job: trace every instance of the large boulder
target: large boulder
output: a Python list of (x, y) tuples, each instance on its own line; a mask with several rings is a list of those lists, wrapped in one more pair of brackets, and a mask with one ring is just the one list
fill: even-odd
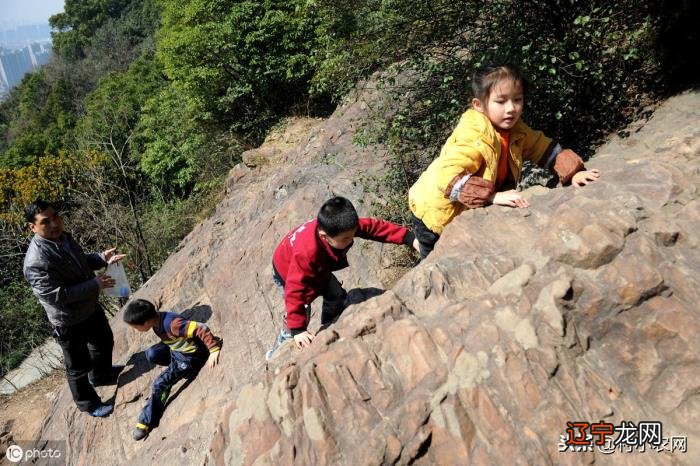
[[(588, 164), (603, 171), (600, 181), (586, 188), (529, 189), (531, 208), (524, 210), (496, 206), (466, 212), (449, 225), (429, 258), (403, 277), (392, 290), (365, 303), (349, 308), (335, 326), (323, 333), (311, 350), (277, 360), (270, 375), (241, 388), (235, 401), (226, 406), (212, 444), (214, 464), (592, 464), (699, 464), (700, 419), (700, 318), (698, 314), (700, 257), (698, 252), (700, 164), (700, 93), (674, 97), (657, 110), (650, 122), (629, 138), (611, 140)], [(568, 447), (567, 421), (618, 426), (660, 421), (662, 446), (646, 445), (643, 453), (622, 444), (613, 453), (617, 432), (601, 448)]]
[[(357, 123), (365, 111), (362, 101), (347, 104), (326, 121), (317, 123), (298, 147), (275, 155), (274, 163), (241, 165), (232, 170), (225, 196), (212, 216), (194, 229), (159, 272), (136, 294), (206, 322), (224, 341), (220, 366), (177, 391), (159, 427), (143, 442), (133, 442), (129, 434), (159, 370), (148, 367), (142, 352), (156, 337), (130, 331), (115, 319), (116, 358), (131, 362), (117, 389), (115, 414), (102, 421), (78, 413), (64, 389), (39, 435), (45, 439), (68, 439), (68, 464), (292, 464), (659, 464), (699, 464), (700, 362), (699, 269), (700, 187), (700, 93), (689, 93), (669, 99), (637, 133), (609, 141), (588, 164), (603, 171), (600, 181), (586, 188), (528, 189), (531, 207), (525, 210), (493, 206), (463, 213), (447, 227), (434, 252), (387, 291), (386, 258), (399, 248), (358, 241), (349, 256), (351, 268), (338, 274), (347, 289), (355, 289), (360, 302), (349, 307), (337, 323), (320, 333), (311, 349), (299, 352), (287, 344), (268, 366), (263, 356), (279, 327), (283, 303), (270, 278), (272, 251), (285, 232), (314, 215), (324, 199), (335, 194), (349, 196), (364, 213), (370, 201), (359, 175), (382, 173), (384, 154), (381, 148), (360, 149), (351, 142)], [(611, 423), (661, 421), (664, 437), (687, 437), (688, 450), (631, 452), (572, 451), (565, 446), (567, 422)]]

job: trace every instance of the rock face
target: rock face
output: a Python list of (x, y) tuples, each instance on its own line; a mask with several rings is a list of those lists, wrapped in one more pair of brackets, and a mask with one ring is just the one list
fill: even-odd
[[(527, 211), (494, 206), (463, 213), (446, 229), (433, 254), (383, 294), (349, 307), (337, 323), (320, 333), (311, 348), (300, 353), (289, 345), (266, 367), (263, 356), (278, 327), (283, 304), (270, 279), (271, 252), (284, 233), (313, 215), (322, 201), (334, 193), (358, 200), (364, 196), (357, 174), (381, 171), (383, 155), (363, 152), (351, 145), (353, 126), (344, 126), (362, 113), (362, 103), (354, 103), (313, 128), (307, 141), (291, 150), (281, 151), (267, 167), (238, 166), (232, 171), (227, 194), (214, 215), (195, 229), (159, 273), (136, 294), (202, 319), (225, 340), (219, 369), (204, 372), (173, 399), (159, 427), (142, 444), (131, 441), (129, 433), (158, 370), (150, 370), (140, 352), (155, 341), (153, 335), (134, 335), (115, 320), (116, 354), (134, 363), (120, 379), (114, 416), (98, 421), (76, 412), (66, 389), (40, 434), (43, 439), (68, 439), (70, 464), (153, 464), (165, 458), (172, 464), (591, 464), (700, 464), (700, 359), (699, 279), (700, 179), (700, 93), (689, 93), (670, 99), (631, 137), (611, 140), (588, 164), (603, 171), (600, 181), (586, 188), (528, 189), (531, 206)], [(687, 451), (656, 451), (647, 446), (645, 452), (560, 451), (568, 422), (662, 422), (664, 437), (687, 437)], [(351, 268), (338, 276), (362, 298), (383, 287), (381, 266), (388, 247), (358, 242), (350, 255)]]
[[(158, 341), (152, 333), (141, 334), (126, 327), (119, 313), (111, 322), (115, 339), (114, 362), (128, 363), (118, 382), (118, 391), (106, 386), (98, 390), (104, 400), (115, 396), (115, 414), (104, 420), (97, 420), (76, 411), (67, 388), (62, 391), (38, 437), (42, 439), (68, 440), (68, 465), (134, 464), (153, 465), (167, 456), (167, 464), (202, 464), (211, 454), (210, 445), (220, 422), (220, 416), (230, 402), (238, 397), (241, 387), (266, 375), (265, 351), (269, 349), (279, 331), (284, 308), (282, 298), (272, 281), (271, 255), (281, 238), (295, 227), (314, 217), (323, 201), (335, 195), (351, 198), (359, 210), (366, 213), (373, 198), (364, 192), (359, 173), (380, 174), (384, 166), (384, 152), (379, 149), (362, 150), (353, 143), (353, 136), (360, 119), (367, 114), (367, 102), (359, 99), (340, 107), (329, 120), (299, 119), (291, 122), (276, 136), (269, 137), (266, 145), (256, 154), (272, 154), (255, 169), (241, 163), (231, 170), (223, 198), (215, 213), (191, 232), (158, 272), (134, 295), (160, 304), (161, 309), (181, 312), (193, 319), (205, 322), (224, 342), (219, 368), (202, 371), (198, 378), (181, 391), (179, 384), (172, 392), (174, 396), (159, 427), (143, 442), (133, 442), (131, 432), (150, 392), (151, 384), (163, 368), (152, 368), (145, 359), (144, 350)], [(387, 264), (395, 251), (403, 246), (377, 244), (358, 240), (348, 256), (352, 267), (336, 274), (356, 302), (382, 291), (395, 272)], [(319, 328), (320, 305), (317, 301), (311, 328)], [(377, 103), (371, 94), (363, 98)]]

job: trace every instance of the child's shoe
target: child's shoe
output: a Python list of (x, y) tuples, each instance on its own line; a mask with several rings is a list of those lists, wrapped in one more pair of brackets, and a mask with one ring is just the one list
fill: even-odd
[(292, 333), (288, 330), (284, 330), (283, 328), (280, 332), (276, 339), (276, 340), (272, 348), (266, 352), (265, 357), (267, 361), (271, 360), (277, 350), (287, 341), (293, 338)]
[(132, 436), (134, 440), (138, 441), (143, 439), (147, 436), (149, 431), (149, 427), (143, 424), (139, 423), (134, 429), (132, 432)]

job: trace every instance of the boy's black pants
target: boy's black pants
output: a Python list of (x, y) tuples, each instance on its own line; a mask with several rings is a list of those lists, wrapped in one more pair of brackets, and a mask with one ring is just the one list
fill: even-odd
[[(340, 282), (334, 274), (331, 274), (329, 281), (321, 293), (323, 300), (321, 318), (321, 325), (324, 326), (330, 324), (341, 315), (345, 307), (345, 302), (347, 297), (347, 293)], [(281, 291), (284, 297), (284, 291), (285, 283), (273, 265), (272, 270), (273, 282)], [(288, 330), (285, 311), (283, 318), (284, 329)]]
[(419, 244), (421, 259), (425, 259), (432, 251), (436, 243), (440, 236), (431, 230), (419, 219), (413, 214), (411, 216), (413, 231)]
[(78, 324), (66, 327), (54, 327), (53, 336), (61, 347), (63, 352), (68, 384), (75, 402), (80, 411), (91, 411), (101, 404), (101, 400), (92, 386), (89, 382), (88, 376), (91, 371), (94, 379), (107, 378), (111, 376), (112, 366), (113, 334), (102, 308), (98, 305), (95, 312), (86, 320)]

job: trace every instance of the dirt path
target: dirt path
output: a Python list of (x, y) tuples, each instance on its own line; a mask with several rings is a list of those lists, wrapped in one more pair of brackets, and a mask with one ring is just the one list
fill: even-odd
[[(65, 381), (65, 373), (61, 370), (57, 370), (10, 395), (0, 395), (0, 458), (2, 458), (7, 447), (6, 443), (12, 440), (19, 441), (31, 440), (35, 437), (40, 427)], [(0, 464), (4, 464), (2, 459)]]

